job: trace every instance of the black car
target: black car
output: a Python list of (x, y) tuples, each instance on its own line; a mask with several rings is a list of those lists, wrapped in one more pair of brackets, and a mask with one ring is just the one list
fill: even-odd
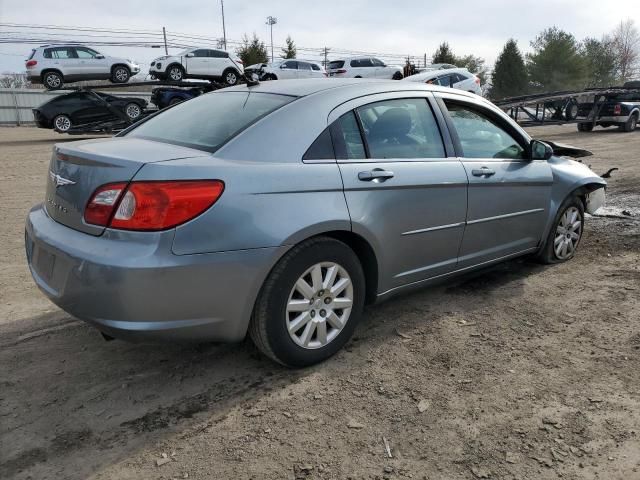
[[(53, 129), (59, 132), (64, 133), (80, 130), (84, 127), (89, 130), (102, 130), (101, 126), (116, 126), (121, 123), (123, 128), (129, 124), (142, 118), (148, 102), (142, 98), (118, 97), (95, 91), (78, 91), (58, 96), (34, 109), (33, 113), (36, 124), (39, 128)], [(112, 128), (103, 128), (107, 130)]]
[(166, 107), (189, 100), (200, 95), (204, 92), (212, 91), (212, 87), (199, 87), (184, 89), (176, 87), (159, 87), (152, 90), (151, 99), (151, 103), (155, 104), (160, 109), (166, 108)]

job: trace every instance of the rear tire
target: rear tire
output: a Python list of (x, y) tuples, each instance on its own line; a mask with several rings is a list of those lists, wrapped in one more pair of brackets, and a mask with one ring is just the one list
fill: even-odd
[(132, 102), (125, 105), (125, 110), (124, 108), (125, 113), (129, 119), (129, 120), (134, 121), (136, 121), (141, 117), (142, 113), (142, 108), (136, 103)]
[(622, 131), (627, 132), (631, 132), (635, 130), (637, 126), (638, 120), (638, 115), (633, 113), (625, 123), (619, 126), (619, 130)]
[(543, 246), (535, 258), (542, 263), (547, 264), (552, 264), (561, 263), (569, 260), (574, 257), (583, 234), (584, 226), (584, 205), (581, 199), (575, 195), (570, 195), (564, 201), (559, 208), (550, 231)]
[(589, 132), (593, 130), (593, 124), (591, 123), (578, 123), (577, 125), (578, 131), (585, 132)]
[(127, 83), (129, 80), (131, 75), (129, 69), (125, 66), (119, 65), (114, 67), (112, 71), (111, 81), (114, 83)]
[(264, 284), (256, 302), (248, 332), (259, 350), (274, 361), (290, 367), (302, 367), (312, 365), (327, 359), (341, 349), (351, 337), (361, 316), (365, 298), (365, 279), (361, 264), (353, 251), (344, 243), (329, 237), (316, 237), (299, 244), (286, 253), (273, 269)]
[(63, 87), (63, 76), (59, 72), (53, 71), (49, 71), (44, 74), (42, 80), (45, 87), (49, 90), (57, 90)]
[(66, 133), (72, 128), (72, 123), (70, 119), (67, 115), (62, 114), (56, 116), (52, 122), (54, 130), (60, 133)]
[(228, 69), (223, 72), (223, 81), (226, 86), (233, 86), (238, 84), (239, 82), (239, 75), (237, 71), (233, 69)]

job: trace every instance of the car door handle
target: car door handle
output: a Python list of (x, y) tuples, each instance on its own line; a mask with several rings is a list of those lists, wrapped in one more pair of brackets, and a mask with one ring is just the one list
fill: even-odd
[(493, 170), (486, 167), (483, 167), (479, 169), (473, 169), (472, 171), (472, 175), (475, 176), (481, 177), (482, 176), (491, 176), (497, 173)]
[(392, 171), (388, 171), (381, 169), (377, 168), (370, 171), (364, 171), (358, 173), (358, 179), (362, 181), (370, 181), (383, 182), (389, 179), (394, 177), (394, 173)]

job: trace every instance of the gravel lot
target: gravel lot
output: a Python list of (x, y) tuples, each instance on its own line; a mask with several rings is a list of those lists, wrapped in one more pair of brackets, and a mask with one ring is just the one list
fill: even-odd
[[(23, 255), (23, 223), (30, 206), (42, 200), (52, 144), (76, 139), (33, 128), (0, 128), (0, 241), (3, 246), (0, 296), (0, 479), (269, 478), (558, 479), (639, 479), (640, 470), (640, 132), (626, 134), (605, 130), (579, 134), (573, 126), (532, 128), (533, 135), (588, 148), (596, 154), (586, 160), (598, 174), (617, 166), (609, 184), (610, 217), (589, 217), (578, 257), (562, 266), (544, 267), (521, 259), (452, 283), (408, 295), (368, 310), (349, 347), (325, 364), (301, 371), (288, 371), (260, 357), (249, 341), (239, 345), (139, 345), (103, 341), (98, 332), (52, 306), (32, 283)], [(614, 216), (625, 208), (633, 216)]]

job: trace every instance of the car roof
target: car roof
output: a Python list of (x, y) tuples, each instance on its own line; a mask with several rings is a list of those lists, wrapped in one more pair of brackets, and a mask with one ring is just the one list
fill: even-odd
[[(248, 90), (252, 92), (269, 93), (302, 97), (336, 89), (352, 89), (356, 98), (361, 91), (363, 95), (408, 90), (417, 90), (451, 92), (450, 88), (440, 86), (393, 80), (388, 80), (353, 78), (332, 79), (328, 78), (318, 78), (316, 79), (304, 79), (282, 80), (262, 82), (254, 86), (240, 85), (219, 90), (213, 93), (229, 91), (244, 91)], [(469, 93), (461, 91), (455, 91), (472, 97), (476, 97)]]
[(461, 73), (472, 74), (465, 68), (449, 68), (451, 69), (430, 70), (406, 77), (404, 78), (408, 81), (412, 80), (435, 78), (444, 75), (452, 73)]

